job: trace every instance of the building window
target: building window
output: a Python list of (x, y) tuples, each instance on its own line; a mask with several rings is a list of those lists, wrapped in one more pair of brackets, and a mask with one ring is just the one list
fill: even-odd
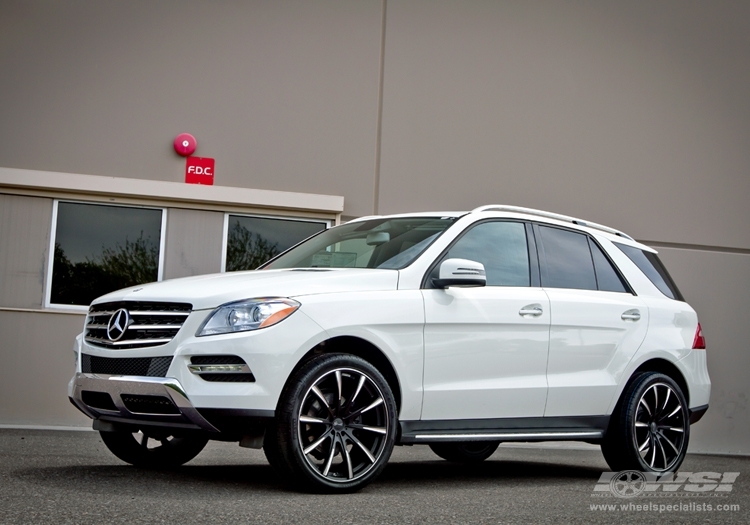
[(227, 272), (255, 269), (265, 262), (305, 239), (325, 229), (331, 224), (327, 221), (249, 216), (225, 214), (225, 244), (223, 258), (222, 269)]
[(162, 279), (163, 235), (166, 214), (164, 209), (107, 205), (88, 203), (55, 201), (53, 215), (53, 231), (47, 295), (47, 305), (62, 306), (87, 306), (97, 297), (116, 290)]

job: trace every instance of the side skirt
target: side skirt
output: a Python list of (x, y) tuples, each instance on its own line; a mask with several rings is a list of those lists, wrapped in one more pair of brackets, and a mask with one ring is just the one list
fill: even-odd
[(575, 440), (580, 441), (597, 442), (601, 440), (609, 423), (609, 416), (577, 416), (575, 417), (544, 417), (455, 420), (401, 421), (400, 443), (409, 444), (460, 441), (520, 441), (525, 442)]

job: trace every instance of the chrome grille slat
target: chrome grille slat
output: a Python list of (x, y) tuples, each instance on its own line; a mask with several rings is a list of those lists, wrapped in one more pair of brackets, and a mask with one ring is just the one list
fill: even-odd
[(128, 313), (132, 316), (141, 316), (145, 315), (156, 316), (183, 316), (187, 317), (190, 313), (166, 312), (160, 312), (156, 311), (154, 312), (150, 312), (132, 311)]
[(143, 324), (139, 325), (133, 324), (128, 327), (128, 330), (141, 329), (178, 329), (182, 326), (181, 324), (159, 325), (149, 325)]
[[(174, 338), (192, 311), (192, 305), (185, 303), (169, 303), (130, 301), (115, 302), (92, 305), (87, 318), (85, 330), (85, 342), (100, 347), (114, 349), (126, 349), (158, 346), (166, 344)], [(120, 330), (116, 335), (110, 335), (110, 318), (122, 309), (127, 310), (128, 316), (120, 315), (120, 319), (129, 319), (127, 326), (122, 326), (124, 333)]]
[(171, 338), (149, 339), (141, 339), (121, 341), (111, 341), (107, 339), (104, 339), (87, 336), (85, 341), (108, 346), (118, 346), (135, 344), (146, 345), (165, 344), (171, 340)]

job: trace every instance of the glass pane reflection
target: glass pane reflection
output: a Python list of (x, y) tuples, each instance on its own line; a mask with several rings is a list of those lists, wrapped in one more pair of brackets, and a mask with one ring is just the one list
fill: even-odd
[(226, 271), (254, 270), (267, 261), (303, 240), (312, 235), (326, 229), (326, 223), (283, 219), (252, 217), (229, 215), (226, 261)]
[(51, 289), (51, 303), (88, 306), (93, 299), (115, 290), (157, 280), (162, 217), (162, 210), (93, 204), (58, 202)]

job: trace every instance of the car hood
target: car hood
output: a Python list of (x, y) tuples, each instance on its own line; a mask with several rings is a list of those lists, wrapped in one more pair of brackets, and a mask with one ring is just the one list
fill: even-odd
[(92, 304), (122, 300), (137, 301), (181, 302), (192, 304), (194, 310), (214, 308), (224, 303), (251, 298), (268, 297), (297, 297), (311, 294), (396, 290), (398, 282), (398, 271), (378, 269), (285, 269), (236, 272), (204, 275), (163, 281), (135, 286), (113, 292), (98, 298)]

